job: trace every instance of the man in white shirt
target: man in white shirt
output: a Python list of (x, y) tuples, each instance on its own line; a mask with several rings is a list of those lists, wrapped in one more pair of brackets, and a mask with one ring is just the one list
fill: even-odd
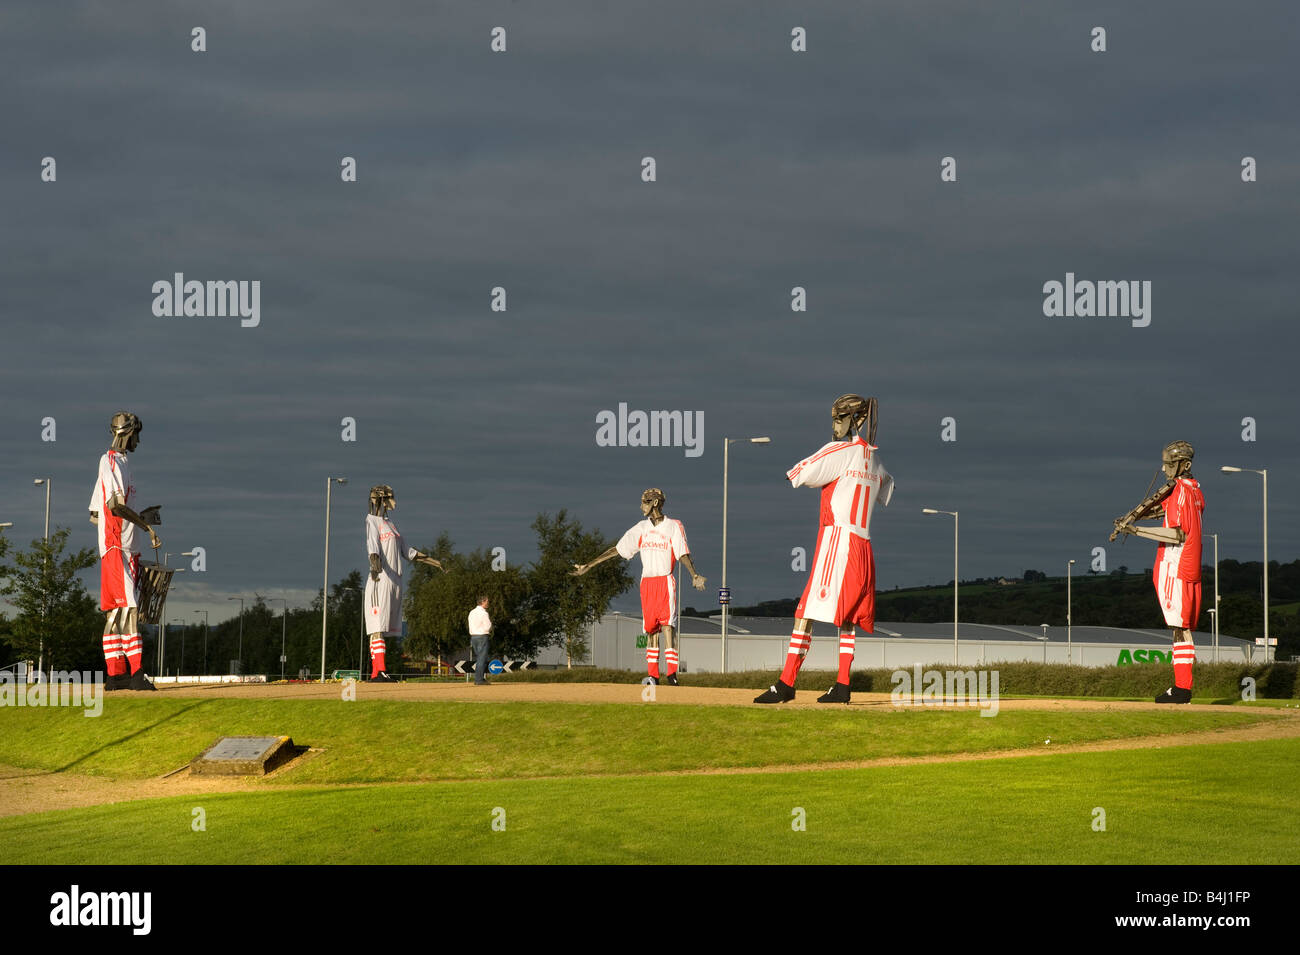
[(647, 635), (647, 669), (650, 680), (659, 683), (659, 631), (666, 635), (666, 683), (678, 686), (677, 672), (679, 665), (678, 635), (675, 626), (677, 599), (674, 572), (676, 563), (679, 559), (690, 573), (695, 590), (703, 590), (707, 579), (697, 573), (691, 558), (682, 523), (664, 515), (665, 494), (659, 488), (651, 488), (642, 493), (641, 510), (645, 518), (626, 532), (617, 544), (586, 564), (576, 565), (572, 575), (581, 576), (593, 567), (617, 555), (629, 560), (640, 553), (643, 572), (640, 588), (644, 631)]
[(893, 479), (880, 463), (874, 443), (878, 414), (878, 399), (849, 394), (838, 397), (831, 407), (833, 440), (786, 472), (792, 486), (821, 488), (820, 530), (813, 567), (796, 611), (796, 620), (783, 671), (777, 683), (753, 700), (757, 703), (781, 703), (795, 698), (794, 681), (810, 647), (813, 619), (830, 623), (840, 628), (839, 669), (836, 684), (817, 701), (848, 703), (850, 670), (854, 654), (855, 624), (868, 633), (874, 632), (875, 573), (868, 525), (876, 503), (888, 504), (893, 490)]
[(471, 610), (468, 619), (468, 626), (471, 639), (471, 650), (475, 660), (475, 685), (487, 685), (486, 673), (488, 657), (489, 636), (493, 628), (487, 609), (490, 598), (486, 595), (479, 595), (477, 606)]
[(386, 635), (399, 635), (401, 631), (401, 597), (402, 559), (423, 563), (445, 571), (440, 562), (412, 547), (408, 547), (387, 513), (397, 507), (392, 486), (379, 485), (371, 488), (369, 510), (366, 520), (366, 539), (370, 570), (364, 593), (365, 610), (372, 662), (371, 682), (396, 682), (386, 671)]

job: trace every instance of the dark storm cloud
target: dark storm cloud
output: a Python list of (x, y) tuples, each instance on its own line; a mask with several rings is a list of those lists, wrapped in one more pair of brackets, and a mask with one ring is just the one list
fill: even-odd
[[(1061, 569), (1103, 542), (1112, 518), (1137, 502), (1169, 439), (1190, 439), (1224, 555), (1250, 560), (1259, 553), (1258, 477), (1218, 475), (1218, 464), (1270, 467), (1272, 554), (1296, 556), (1295, 285), (1298, 138), (1291, 104), (1297, 29), (1283, 4), (1102, 6), (930, 3), (883, 11), (848, 5), (598, 3), (122, 5), (7, 5), (0, 96), (8, 136), (0, 157), (5, 399), (16, 447), (0, 464), (1, 515), (18, 541), (39, 534), (38, 476), (55, 475), (56, 521), (92, 542), (83, 511), (111, 412), (130, 406), (146, 423), (134, 470), (144, 498), (164, 504), (166, 549), (209, 548), (209, 573), (176, 586), (180, 610), (254, 589), (305, 601), (320, 583), (325, 475), (351, 478), (335, 495), (332, 577), (363, 563), (361, 521), (370, 484), (394, 485), (403, 532), (423, 544), (445, 528), (463, 548), (505, 546), (512, 561), (532, 556), (531, 518), (562, 507), (613, 536), (637, 520), (640, 490), (662, 485), (712, 586), (720, 581), (722, 437), (771, 435), (770, 447), (733, 446), (729, 578), (741, 602), (793, 594), (802, 584), (789, 552), (814, 545), (816, 495), (784, 486), (783, 471), (827, 439), (829, 400), (848, 390), (881, 396), (880, 452), (899, 490), (873, 524), (881, 586), (950, 579), (950, 526), (919, 508), (961, 509), (963, 576)], [(261, 280), (263, 323), (153, 317), (151, 284), (180, 270), (189, 278)], [(1043, 317), (1041, 287), (1066, 275), (1153, 282), (1153, 323)], [(706, 451), (596, 447), (595, 415), (628, 407), (704, 411)], [(1132, 542), (1108, 564), (1149, 565), (1152, 547)], [(957, 156), (959, 182), (939, 183), (939, 158)], [(1260, 182), (1240, 183), (1241, 156), (1259, 158)], [(488, 52), (489, 29), (508, 28), (509, 53)], [(809, 53), (789, 52), (793, 25), (809, 28)], [(38, 182), (38, 161), (57, 157), (59, 183)], [(339, 182), (340, 157), (359, 159), (359, 182)], [(489, 289), (508, 288), (509, 312), (488, 311)], [(57, 417), (59, 442), (40, 443), (38, 421)], [(809, 312), (789, 312), (793, 285), (808, 288)], [(208, 53), (189, 52), (189, 30), (207, 27)], [(1094, 25), (1108, 28), (1109, 52), (1087, 49)], [(659, 182), (639, 182), (639, 161), (657, 157)], [(1259, 442), (1239, 440), (1243, 416), (1259, 420)], [(940, 443), (940, 419), (957, 419), (958, 442)], [(345, 415), (359, 422), (355, 445), (338, 440)]]

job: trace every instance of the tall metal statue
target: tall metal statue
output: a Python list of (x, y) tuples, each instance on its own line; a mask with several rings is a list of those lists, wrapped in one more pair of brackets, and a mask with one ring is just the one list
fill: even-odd
[[(1172, 629), (1174, 686), (1154, 698), (1157, 703), (1187, 703), (1191, 701), (1195, 652), (1192, 631), (1199, 617), (1201, 599), (1202, 513), (1206, 504), (1200, 486), (1190, 473), (1194, 450), (1186, 441), (1175, 441), (1163, 449), (1162, 468), (1167, 480), (1163, 486), (1132, 510), (1114, 521), (1113, 541), (1120, 535), (1132, 535), (1159, 542), (1153, 576), (1158, 598), (1167, 625)], [(1160, 527), (1138, 526), (1133, 522), (1153, 518), (1162, 514), (1164, 519)]]
[(629, 560), (639, 552), (642, 560), (641, 598), (644, 631), (647, 635), (647, 673), (655, 683), (659, 683), (659, 632), (666, 635), (666, 684), (678, 686), (679, 638), (675, 624), (677, 599), (674, 571), (679, 559), (690, 573), (695, 590), (703, 590), (707, 579), (697, 573), (692, 560), (682, 523), (663, 514), (666, 497), (661, 489), (651, 488), (644, 491), (641, 498), (641, 511), (645, 519), (628, 530), (617, 543), (588, 563), (576, 565), (571, 575), (580, 576), (599, 564), (616, 556)]
[(397, 506), (392, 486), (378, 485), (370, 488), (369, 513), (366, 519), (366, 542), (370, 568), (364, 595), (366, 618), (372, 664), (371, 680), (378, 682), (396, 682), (386, 671), (386, 635), (401, 635), (401, 596), (402, 558), (445, 570), (439, 561), (413, 547), (408, 547), (387, 513)]
[(135, 528), (146, 532), (155, 551), (162, 544), (151, 525), (160, 523), (160, 506), (153, 506), (138, 512), (131, 506), (137, 503), (136, 489), (131, 479), (128, 455), (136, 450), (142, 426), (140, 419), (131, 412), (118, 412), (110, 420), (111, 448), (100, 458), (97, 481), (89, 502), (90, 521), (96, 524), (100, 559), (100, 607), (106, 614), (102, 643), (107, 675), (106, 689), (154, 690), (142, 669), (142, 640), (139, 632), (142, 576), (141, 555), (136, 547)]
[(786, 473), (793, 487), (821, 487), (820, 529), (813, 566), (800, 601), (783, 671), (778, 681), (753, 701), (765, 704), (793, 700), (797, 675), (811, 646), (812, 620), (819, 620), (839, 627), (839, 666), (836, 684), (816, 701), (820, 703), (848, 703), (850, 671), (855, 649), (855, 625), (870, 633), (874, 631), (875, 571), (869, 528), (876, 503), (888, 504), (893, 492), (893, 477), (883, 469), (874, 444), (878, 420), (878, 400), (848, 393), (834, 400), (831, 410), (832, 440)]

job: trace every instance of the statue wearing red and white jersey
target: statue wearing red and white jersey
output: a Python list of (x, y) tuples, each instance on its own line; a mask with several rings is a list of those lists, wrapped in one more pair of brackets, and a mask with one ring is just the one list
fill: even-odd
[(707, 579), (698, 574), (691, 557), (682, 522), (665, 516), (662, 510), (667, 499), (660, 488), (649, 488), (643, 492), (640, 506), (644, 519), (629, 529), (618, 542), (588, 563), (576, 565), (570, 575), (581, 576), (593, 567), (616, 556), (629, 560), (640, 553), (643, 573), (640, 587), (644, 631), (647, 635), (647, 670), (649, 679), (657, 684), (659, 680), (659, 633), (666, 635), (666, 683), (678, 686), (679, 650), (676, 625), (677, 599), (674, 571), (679, 559), (691, 575), (693, 588), (704, 590)]
[[(1162, 451), (1162, 467), (1168, 482), (1151, 498), (1115, 523), (1115, 534), (1130, 534), (1159, 542), (1153, 577), (1165, 622), (1172, 630), (1172, 648), (1175, 685), (1155, 697), (1156, 703), (1188, 703), (1191, 699), (1195, 650), (1192, 633), (1200, 614), (1202, 537), (1200, 518), (1206, 504), (1199, 484), (1191, 475), (1191, 464), (1194, 454), (1192, 446), (1184, 441), (1175, 441)], [(1137, 526), (1133, 521), (1154, 517), (1158, 512), (1163, 515), (1162, 527)]]
[(783, 672), (778, 682), (753, 701), (757, 703), (781, 703), (795, 698), (794, 682), (811, 645), (812, 620), (819, 620), (840, 627), (838, 682), (817, 701), (846, 703), (850, 701), (849, 681), (857, 626), (869, 633), (874, 631), (875, 574), (869, 527), (876, 503), (888, 504), (893, 491), (893, 479), (882, 466), (874, 444), (878, 415), (878, 399), (849, 394), (837, 398), (831, 408), (833, 440), (786, 473), (793, 487), (821, 488), (820, 529), (813, 566), (799, 605)]
[(102, 644), (107, 674), (106, 689), (154, 690), (142, 668), (143, 643), (139, 630), (139, 610), (140, 554), (135, 541), (135, 527), (147, 533), (153, 548), (158, 549), (162, 544), (151, 525), (160, 523), (160, 508), (156, 506), (137, 511), (136, 489), (131, 479), (127, 456), (138, 447), (142, 423), (132, 412), (118, 412), (110, 421), (111, 447), (100, 459), (97, 478), (89, 502), (90, 521), (97, 525), (98, 549), (100, 560), (100, 608), (106, 615)]

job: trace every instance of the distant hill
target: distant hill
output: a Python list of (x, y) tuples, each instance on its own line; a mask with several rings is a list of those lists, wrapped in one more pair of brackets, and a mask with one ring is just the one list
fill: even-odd
[[(959, 589), (959, 615), (963, 622), (1036, 626), (1040, 624), (1064, 625), (1066, 614), (1066, 579), (1029, 569), (1015, 578), (982, 578), (961, 582)], [(1149, 568), (1130, 574), (1126, 566), (1106, 574), (1079, 574), (1072, 579), (1073, 622), (1079, 625), (1166, 629), (1156, 598)], [(1219, 564), (1220, 629), (1223, 633), (1248, 639), (1263, 635), (1261, 562), (1224, 561)], [(1300, 651), (1300, 559), (1284, 565), (1270, 560), (1270, 636), (1278, 638), (1278, 660)], [(952, 620), (952, 584), (878, 592), (876, 618), (883, 621), (933, 623)], [(794, 616), (798, 595), (745, 607), (732, 606), (731, 613), (743, 616)], [(1204, 567), (1202, 613), (1195, 629), (1212, 630), (1211, 616), (1205, 612), (1213, 606), (1213, 568)], [(687, 608), (681, 612), (689, 616), (711, 616), (718, 610)]]

